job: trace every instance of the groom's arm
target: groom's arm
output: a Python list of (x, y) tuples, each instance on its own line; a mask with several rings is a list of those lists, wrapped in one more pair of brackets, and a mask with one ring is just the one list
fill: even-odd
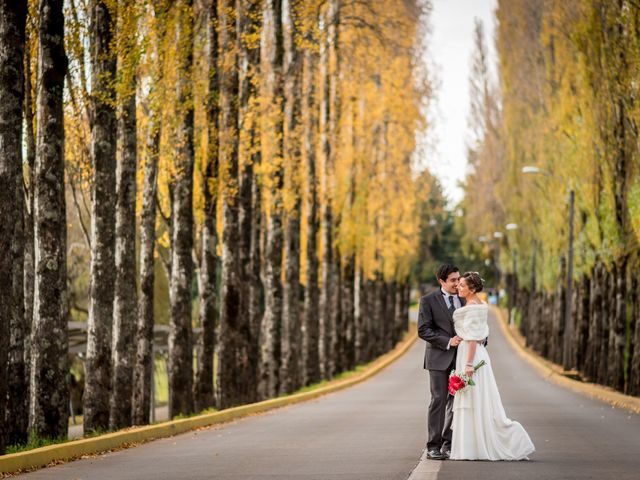
[(450, 337), (437, 328), (434, 321), (430, 306), (429, 306), (426, 295), (420, 299), (420, 303), (418, 319), (418, 336), (432, 345), (444, 350), (448, 350), (449, 347)]

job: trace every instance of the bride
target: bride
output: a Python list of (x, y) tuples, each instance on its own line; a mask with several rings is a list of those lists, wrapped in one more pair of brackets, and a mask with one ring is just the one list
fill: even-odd
[[(452, 443), (450, 458), (456, 460), (517, 460), (528, 459), (528, 455), (535, 451), (532, 441), (520, 423), (511, 420), (506, 416), (491, 366), (491, 361), (482, 341), (488, 336), (488, 306), (481, 302), (477, 294), (483, 289), (483, 282), (478, 272), (465, 272), (460, 279), (458, 287), (458, 295), (466, 299), (466, 306), (456, 310), (453, 315), (455, 330), (458, 336), (463, 339), (457, 349), (456, 372), (462, 372), (472, 377), (475, 384), (456, 393), (453, 404)], [(486, 363), (474, 373), (473, 366), (482, 360)]]

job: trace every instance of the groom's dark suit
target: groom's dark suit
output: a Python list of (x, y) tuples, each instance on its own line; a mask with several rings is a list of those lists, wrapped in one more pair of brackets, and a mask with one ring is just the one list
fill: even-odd
[[(450, 450), (451, 445), (452, 429), (451, 431), (453, 396), (448, 396), (448, 377), (451, 370), (455, 368), (455, 364), (457, 348), (452, 346), (447, 349), (450, 339), (455, 336), (452, 314), (445, 301), (442, 291), (438, 290), (422, 297), (420, 301), (418, 324), (418, 336), (427, 342), (423, 368), (429, 369), (431, 399), (428, 415), (428, 433), (427, 450), (438, 449)], [(459, 297), (461, 307), (465, 305), (465, 300)]]

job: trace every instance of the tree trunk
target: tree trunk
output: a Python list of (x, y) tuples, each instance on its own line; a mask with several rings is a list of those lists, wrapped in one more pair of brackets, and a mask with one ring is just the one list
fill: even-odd
[(535, 341), (533, 345), (537, 352), (541, 354), (546, 354), (545, 348), (546, 342), (545, 343), (546, 335), (545, 330), (548, 322), (549, 316), (547, 301), (548, 295), (546, 291), (541, 291), (536, 294), (536, 308), (534, 309), (535, 315), (533, 318), (539, 318), (544, 320), (537, 322), (535, 329), (535, 335), (534, 337)]
[(31, 77), (31, 59), (27, 43), (25, 50), (25, 99), (26, 153), (28, 170), (27, 181), (27, 202), (25, 206), (24, 241), (24, 313), (25, 323), (24, 354), (26, 390), (23, 401), (26, 409), (24, 416), (25, 430), (28, 431), (29, 389), (29, 373), (31, 358), (31, 334), (33, 319), (34, 297), (34, 277), (35, 273), (34, 266), (35, 257), (34, 252), (34, 182), (36, 145), (34, 127), (34, 110)]
[(304, 294), (303, 339), (304, 378), (304, 385), (316, 384), (320, 379), (320, 373), (318, 325), (319, 302), (317, 241), (318, 227), (318, 204), (316, 156), (316, 141), (318, 126), (316, 95), (316, 82), (317, 54), (311, 49), (305, 49), (303, 63), (303, 90), (306, 95), (306, 100), (303, 104), (304, 132), (304, 153), (306, 160), (307, 185), (306, 198), (306, 210), (307, 214), (306, 225), (307, 244), (306, 251), (306, 286)]
[(384, 316), (383, 320), (384, 330), (384, 341), (382, 354), (392, 349), (393, 345), (395, 310), (395, 299), (396, 281), (385, 281), (386, 293), (386, 297), (384, 307)]
[[(113, 382), (110, 409), (110, 429), (114, 430), (132, 425), (132, 412), (133, 372), (136, 350), (135, 343), (135, 333), (137, 317), (136, 244), (136, 200), (137, 142), (136, 93), (135, 56), (137, 47), (135, 36), (128, 37), (128, 33), (134, 30), (132, 23), (136, 19), (121, 15), (118, 20), (120, 29), (118, 41), (124, 48), (118, 60), (121, 64), (120, 68), (127, 83), (119, 101), (118, 137), (119, 149), (117, 157), (116, 184), (116, 221), (115, 264), (116, 268), (114, 310), (113, 353)], [(129, 13), (128, 7), (132, 6), (132, 0), (120, 0), (119, 6), (125, 13)]]
[(638, 280), (636, 275), (632, 275), (633, 293), (632, 291), (634, 309), (631, 321), (634, 326), (633, 329), (631, 361), (628, 378), (629, 382), (628, 394), (637, 396), (640, 395), (640, 283)]
[(216, 229), (218, 180), (219, 163), (218, 159), (219, 105), (218, 53), (217, 12), (217, 0), (212, 0), (208, 8), (208, 20), (207, 24), (209, 84), (207, 111), (208, 137), (208, 148), (203, 182), (204, 216), (201, 234), (201, 255), (199, 272), (200, 296), (199, 314), (202, 331), (198, 352), (198, 366), (194, 387), (195, 411), (201, 411), (214, 405), (213, 374), (213, 361), (218, 324), (217, 299), (217, 233)]
[(372, 359), (382, 354), (385, 350), (385, 305), (387, 297), (387, 287), (386, 283), (383, 279), (382, 274), (378, 272), (375, 284), (375, 297), (373, 301), (373, 306), (374, 310), (373, 315), (375, 320), (374, 328), (376, 333), (375, 336), (375, 350)]
[(24, 443), (26, 436), (26, 398), (27, 390), (24, 350), (26, 332), (23, 291), (24, 253), (23, 247), (24, 227), (24, 205), (22, 167), (22, 127), (23, 115), (25, 26), (27, 10), (26, 1), (4, 1), (0, 2), (0, 209), (2, 221), (0, 228), (0, 248), (3, 253), (0, 257), (0, 306), (0, 454), (7, 444)]
[[(341, 106), (339, 90), (340, 86), (340, 57), (339, 53), (340, 35), (341, 0), (330, 0), (328, 32), (329, 43), (328, 47), (329, 87), (329, 141), (332, 145), (329, 150), (331, 175), (329, 179), (331, 184), (329, 189), (333, 198), (336, 191), (336, 172), (335, 168), (339, 142)], [(332, 346), (329, 361), (331, 378), (342, 370), (342, 365), (337, 364), (342, 362), (342, 355), (339, 354), (342, 331), (340, 324), (342, 320), (342, 261), (334, 237), (333, 250), (333, 257), (334, 261), (333, 276), (336, 282), (336, 287), (331, 290), (331, 303), (330, 342)], [(333, 215), (333, 231), (336, 236), (339, 229), (340, 215)]]
[[(258, 365), (260, 361), (260, 331), (263, 314), (264, 294), (261, 272), (263, 266), (262, 255), (263, 250), (261, 240), (264, 229), (262, 206), (262, 189), (256, 177), (252, 182), (251, 201), (251, 243), (249, 269), (250, 274), (249, 289), (249, 309), (248, 316), (249, 320), (250, 344), (248, 357), (250, 365)], [(246, 385), (250, 393), (250, 401), (256, 401), (258, 397), (258, 369), (254, 369), (247, 373), (254, 382), (250, 385)], [(261, 154), (259, 148), (254, 154), (254, 166), (259, 167), (261, 160)], [(258, 128), (256, 125), (254, 134), (256, 139), (256, 144), (259, 145), (259, 135)]]
[(365, 303), (366, 307), (365, 314), (367, 321), (368, 340), (367, 344), (367, 362), (375, 358), (377, 354), (378, 335), (377, 322), (377, 315), (378, 307), (377, 303), (379, 293), (377, 288), (378, 284), (377, 279), (371, 279), (366, 282), (366, 290)]
[(403, 283), (396, 281), (395, 284), (394, 307), (394, 331), (392, 339), (392, 343), (391, 348), (393, 348), (397, 342), (401, 339), (403, 328), (403, 307), (404, 287)]
[(155, 61), (152, 73), (149, 95), (149, 104), (145, 106), (148, 112), (148, 121), (146, 137), (146, 160), (144, 168), (141, 217), (140, 222), (140, 250), (139, 254), (140, 274), (140, 295), (138, 299), (138, 315), (136, 327), (136, 353), (133, 380), (132, 413), (132, 424), (137, 425), (149, 424), (150, 419), (150, 410), (155, 407), (151, 403), (151, 393), (154, 380), (153, 375), (154, 352), (153, 348), (154, 304), (155, 231), (157, 202), (157, 185), (158, 165), (161, 133), (160, 98), (161, 90), (160, 86), (162, 67), (164, 60), (160, 45), (165, 34), (164, 19), (165, 5), (159, 2), (153, 4), (155, 17), (157, 41), (152, 48)]
[(283, 293), (282, 332), (281, 345), (280, 394), (290, 393), (301, 387), (302, 381), (300, 368), (301, 346), (300, 295), (300, 219), (301, 201), (300, 182), (301, 154), (301, 133), (300, 129), (302, 68), (301, 53), (296, 43), (299, 41), (300, 3), (293, 0), (284, 0), (283, 5), (284, 73), (285, 104), (284, 111), (284, 148), (285, 170), (285, 187), (288, 197), (288, 205), (285, 205), (285, 279)]
[[(249, 361), (252, 365), (258, 365), (260, 361), (259, 342), (260, 323), (262, 315), (260, 304), (261, 287), (260, 278), (260, 250), (259, 240), (260, 218), (260, 196), (261, 192), (256, 172), (260, 162), (259, 117), (255, 114), (259, 101), (258, 82), (260, 67), (260, 45), (255, 40), (256, 33), (261, 31), (261, 0), (245, 0), (238, 3), (239, 29), (238, 49), (239, 55), (239, 93), (240, 97), (239, 118), (239, 165), (240, 171), (239, 190), (239, 262), (241, 283), (245, 288), (241, 298), (241, 314), (249, 319), (248, 335), (250, 344)], [(248, 388), (255, 387), (251, 391), (251, 401), (257, 400), (257, 369), (253, 369), (250, 376), (245, 379)]]
[(238, 91), (237, 52), (236, 48), (237, 36), (235, 25), (235, 0), (219, 0), (219, 33), (221, 61), (220, 78), (220, 151), (221, 183), (224, 187), (222, 202), (223, 227), (220, 319), (220, 337), (217, 381), (218, 407), (225, 408), (245, 403), (255, 385), (247, 385), (245, 380), (250, 374), (249, 369), (255, 369), (256, 365), (249, 363), (250, 344), (247, 333), (249, 325), (247, 318), (241, 315), (241, 286), (239, 282), (239, 268), (238, 247), (239, 243), (238, 210)]
[(354, 323), (355, 333), (354, 338), (355, 360), (355, 364), (358, 365), (365, 363), (366, 359), (365, 348), (366, 350), (366, 320), (364, 314), (364, 306), (365, 292), (362, 269), (358, 265), (355, 272), (354, 287)]
[(63, 85), (67, 69), (67, 60), (64, 49), (63, 0), (41, 0), (39, 6), (38, 88), (37, 93), (37, 137), (36, 142), (34, 218), (35, 233), (34, 248), (36, 253), (34, 299), (34, 319), (33, 323), (29, 426), (31, 435), (37, 438), (54, 438), (66, 437), (68, 428), (69, 402), (68, 377), (69, 372), (67, 324), (66, 225), (64, 170)]
[(354, 302), (355, 298), (355, 255), (351, 254), (347, 258), (343, 271), (343, 279), (341, 283), (343, 292), (341, 305), (343, 340), (342, 351), (343, 359), (342, 370), (351, 370), (356, 366), (355, 359), (355, 306)]
[(323, 279), (320, 300), (321, 347), (324, 346), (325, 351), (321, 353), (321, 364), (324, 369), (322, 378), (332, 378), (336, 372), (337, 324), (339, 320), (339, 298), (341, 294), (339, 286), (339, 259), (335, 250), (334, 238), (336, 229), (332, 203), (335, 187), (335, 161), (338, 137), (339, 115), (338, 79), (339, 59), (338, 53), (339, 31), (339, 1), (331, 0), (327, 8), (325, 34), (320, 47), (320, 69), (322, 97), (320, 119), (320, 140), (324, 166), (322, 214), (321, 218)]
[[(567, 332), (566, 323), (571, 319), (565, 319), (566, 306), (566, 302), (572, 300), (567, 298), (566, 281), (559, 282), (553, 294), (553, 323), (551, 341), (552, 339), (552, 350), (549, 358), (554, 362), (558, 364), (562, 364), (563, 353), (564, 349), (564, 337)], [(561, 260), (561, 264), (560, 268), (561, 274), (560, 278), (566, 279), (567, 265), (566, 261), (563, 256)]]
[(602, 276), (600, 277), (601, 285), (601, 290), (600, 301), (598, 307), (598, 314), (600, 318), (601, 330), (601, 336), (598, 340), (599, 349), (597, 353), (596, 382), (604, 385), (608, 384), (607, 383), (608, 341), (609, 337), (610, 319), (609, 301), (613, 290), (610, 280), (610, 274), (607, 268), (603, 265), (602, 272)]
[(585, 373), (586, 379), (592, 382), (596, 380), (599, 362), (600, 346), (602, 339), (602, 321), (600, 309), (603, 294), (602, 287), (602, 279), (604, 271), (604, 267), (598, 259), (593, 268), (590, 292), (589, 315), (590, 319), (587, 346), (585, 357)]
[(627, 354), (625, 356), (625, 374), (624, 393), (629, 395), (634, 379), (631, 378), (632, 372), (632, 364), (634, 356), (634, 343), (636, 332), (636, 319), (638, 315), (638, 278), (633, 274), (636, 270), (635, 264), (638, 260), (633, 257), (629, 259), (627, 277), (629, 283), (629, 287), (627, 299), (627, 305), (629, 310), (628, 321), (628, 337), (629, 341)]
[(409, 279), (407, 279), (404, 290), (404, 294), (403, 317), (403, 322), (404, 326), (403, 328), (403, 332), (409, 331), (409, 324), (410, 320), (409, 317), (409, 313), (411, 297), (411, 284), (409, 283)]
[[(335, 276), (333, 256), (333, 218), (331, 204), (332, 198), (330, 184), (333, 170), (331, 164), (331, 148), (329, 124), (330, 116), (330, 79), (328, 46), (329, 40), (329, 34), (325, 25), (320, 44), (319, 60), (320, 94), (319, 135), (322, 171), (321, 180), (321, 192), (322, 190), (320, 225), (321, 237), (321, 256), (322, 278), (319, 301), (319, 362), (321, 378), (328, 379), (331, 375), (330, 361), (332, 332), (330, 327), (331, 321), (331, 301), (335, 284)], [(327, 15), (324, 24), (331, 23), (331, 16)]]
[[(35, 273), (33, 265), (35, 259), (33, 249), (33, 217), (34, 177), (36, 158), (36, 140), (34, 128), (35, 115), (33, 101), (31, 78), (31, 55), (30, 57), (28, 45), (25, 49), (25, 72), (24, 111), (26, 130), (26, 148), (28, 172), (27, 183), (27, 202), (25, 210), (25, 219), (24, 228), (26, 233), (24, 239), (24, 315), (26, 328), (25, 347), (25, 361), (29, 370), (28, 364), (31, 358), (31, 325), (33, 321), (33, 300), (34, 278)], [(27, 395), (26, 402), (30, 399)]]
[(265, 310), (261, 327), (261, 368), (258, 389), (260, 398), (270, 398), (276, 395), (279, 387), (280, 345), (283, 300), (281, 275), (282, 263), (283, 231), (282, 227), (284, 166), (283, 161), (283, 130), (284, 126), (283, 83), (283, 59), (282, 0), (268, 0), (264, 3), (261, 48), (264, 82), (264, 94), (267, 107), (263, 114), (263, 138), (262, 145), (264, 162), (271, 166), (268, 177), (269, 193), (269, 201), (266, 231), (265, 272)]
[(91, 278), (87, 341), (87, 355), (85, 364), (84, 417), (84, 433), (109, 429), (109, 401), (111, 386), (111, 352), (113, 309), (115, 278), (115, 211), (116, 183), (116, 117), (113, 84), (116, 74), (116, 60), (111, 49), (113, 38), (113, 20), (107, 0), (92, 0), (90, 36), (91, 50), (91, 84), (92, 106), (91, 153), (93, 165), (91, 243)]
[(614, 265), (612, 282), (614, 287), (610, 292), (614, 298), (612, 298), (611, 325), (609, 338), (608, 385), (619, 391), (623, 391), (624, 387), (624, 358), (626, 343), (626, 333), (627, 313), (626, 308), (627, 294), (627, 268), (628, 260), (626, 257), (619, 260)]
[(576, 325), (575, 356), (573, 364), (578, 366), (581, 373), (584, 373), (584, 369), (586, 362), (586, 352), (588, 347), (589, 317), (590, 293), (590, 279), (587, 275), (583, 275), (579, 284), (578, 295), (577, 313), (576, 317), (577, 321)]
[[(343, 343), (342, 308), (342, 299), (343, 269), (341, 264), (342, 260), (340, 252), (335, 244), (333, 253), (334, 263), (333, 271), (335, 272), (335, 286), (332, 290), (331, 305), (330, 310), (331, 314), (329, 331), (331, 332), (330, 339), (330, 346), (329, 369), (331, 378), (343, 370), (344, 356), (343, 347)], [(338, 215), (334, 217), (334, 227), (333, 231), (338, 235), (339, 228), (337, 222)]]
[(169, 414), (171, 418), (181, 414), (189, 414), (193, 412), (193, 358), (192, 343), (191, 294), (193, 275), (192, 249), (193, 245), (193, 213), (192, 209), (194, 156), (194, 106), (191, 98), (193, 87), (192, 75), (193, 53), (193, 21), (192, 0), (184, 0), (178, 4), (179, 11), (176, 32), (176, 44), (180, 55), (176, 88), (178, 116), (177, 146), (175, 155), (176, 171), (172, 186), (172, 227), (170, 291), (171, 317), (169, 340)]
[(143, 193), (141, 218), (140, 223), (140, 295), (138, 301), (136, 332), (136, 353), (133, 380), (132, 413), (132, 424), (137, 425), (148, 424), (150, 420), (151, 394), (153, 375), (154, 278), (154, 264), (157, 178), (158, 169), (157, 165), (160, 143), (160, 129), (158, 113), (151, 111), (147, 131), (147, 156), (144, 168)]

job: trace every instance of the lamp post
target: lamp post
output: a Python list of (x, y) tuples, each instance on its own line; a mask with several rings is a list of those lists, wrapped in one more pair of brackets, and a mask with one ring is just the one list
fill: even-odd
[(498, 231), (494, 231), (493, 236), (496, 241), (497, 248), (496, 249), (495, 267), (497, 276), (498, 298), (500, 298), (500, 294), (502, 283), (502, 271), (499, 265), (500, 261), (501, 253), (501, 242), (504, 236), (502, 232)]
[[(573, 279), (573, 252), (574, 230), (574, 215), (575, 193), (573, 189), (569, 189), (569, 231), (568, 248), (567, 271), (567, 283), (565, 307), (564, 333), (563, 360), (563, 367), (566, 372), (573, 367), (570, 353), (571, 345), (571, 338), (573, 334), (572, 313)], [(521, 169), (523, 174), (541, 174), (547, 177), (552, 177), (549, 172), (534, 166), (525, 166)]]
[(518, 229), (518, 224), (514, 223), (509, 223), (505, 225), (505, 230), (508, 232), (507, 235), (508, 240), (507, 244), (512, 258), (512, 272), (511, 277), (508, 277), (508, 285), (507, 283), (508, 296), (509, 323), (513, 326), (515, 322), (515, 318), (517, 299), (517, 272), (516, 249), (512, 243), (511, 237), (508, 233), (514, 231)]
[[(513, 273), (515, 277), (517, 265), (516, 264), (516, 253), (515, 249), (510, 248), (510, 251), (512, 251), (513, 269)], [(505, 229), (508, 231), (514, 231), (518, 229), (518, 224), (514, 223), (509, 223), (505, 225)]]
[(568, 264), (567, 295), (565, 309), (565, 330), (563, 356), (563, 366), (564, 370), (568, 370), (572, 368), (570, 351), (571, 347), (571, 338), (573, 334), (572, 309), (573, 283), (573, 249), (574, 209), (575, 197), (574, 190), (571, 188), (569, 195), (569, 233)]

